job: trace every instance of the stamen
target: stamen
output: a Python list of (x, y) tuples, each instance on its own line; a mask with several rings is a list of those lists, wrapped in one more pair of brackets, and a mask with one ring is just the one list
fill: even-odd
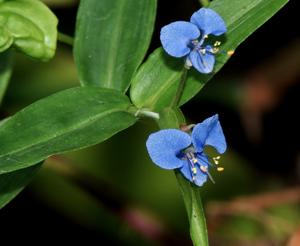
[(216, 41), (214, 44), (215, 48), (216, 46), (220, 46), (221, 44), (221, 42), (220, 41)]
[(216, 184), (215, 183), (215, 182), (208, 170), (207, 167), (203, 166), (204, 165), (200, 165), (200, 170), (207, 174), (212, 183)]
[(191, 43), (196, 46), (199, 42), (198, 40), (192, 40)]
[(205, 166), (201, 165), (200, 166), (200, 170), (206, 173), (207, 173), (207, 168)]
[(186, 151), (187, 151), (186, 154), (185, 154), (189, 162), (191, 167), (192, 177), (193, 182), (194, 182), (196, 177), (197, 171), (196, 167), (195, 166), (196, 162), (197, 164), (197, 160), (194, 155), (193, 150), (188, 148)]
[(192, 171), (195, 175), (197, 173), (197, 169), (194, 167), (193, 169), (192, 167)]
[(215, 182), (210, 173), (207, 171), (207, 174), (212, 183), (215, 184)]
[(213, 49), (212, 47), (212, 53), (216, 54), (217, 53), (219, 52), (219, 48), (214, 47)]
[(217, 157), (212, 157), (214, 163), (217, 165), (219, 164), (219, 159), (222, 157), (219, 156), (215, 156)]
[[(209, 172), (209, 166), (212, 165), (211, 162), (208, 162), (204, 160), (199, 159), (199, 160), (196, 158), (197, 154), (193, 146), (191, 146), (184, 150), (185, 161), (187, 159), (190, 165), (190, 169), (192, 178), (192, 181), (195, 182), (197, 175), (197, 168), (199, 167), (200, 170), (207, 175), (211, 182), (215, 184), (215, 182), (212, 176)], [(216, 156), (211, 158), (216, 165), (219, 164), (219, 159), (221, 158), (220, 156)], [(217, 167), (217, 171), (221, 172), (225, 169), (222, 167)], [(199, 163), (199, 161), (201, 162), (203, 161), (205, 165)]]
[(208, 37), (208, 35), (206, 35), (202, 38), (205, 39), (209, 38)]
[(221, 172), (225, 170), (224, 169), (223, 167), (219, 167), (218, 166), (217, 171)]

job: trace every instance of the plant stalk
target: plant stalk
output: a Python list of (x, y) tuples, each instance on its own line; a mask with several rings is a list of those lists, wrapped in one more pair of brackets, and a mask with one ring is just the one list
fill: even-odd
[(74, 40), (74, 38), (66, 34), (59, 32), (58, 33), (58, 38), (57, 36), (58, 41), (60, 41), (62, 43), (66, 44), (70, 46), (73, 46)]

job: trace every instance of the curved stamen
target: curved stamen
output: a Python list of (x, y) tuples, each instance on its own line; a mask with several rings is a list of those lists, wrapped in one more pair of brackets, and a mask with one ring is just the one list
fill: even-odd
[(192, 179), (194, 181), (195, 181), (195, 177), (197, 173), (197, 169), (196, 169), (195, 165), (197, 162), (197, 160), (194, 155), (193, 152), (188, 152), (187, 151), (186, 156), (189, 162), (191, 167)]

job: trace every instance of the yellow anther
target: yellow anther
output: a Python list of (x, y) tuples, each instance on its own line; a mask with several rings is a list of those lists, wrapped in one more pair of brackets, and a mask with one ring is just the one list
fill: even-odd
[(218, 165), (219, 163), (219, 159), (222, 157), (219, 156), (214, 157), (212, 158), (215, 164)]
[(214, 47), (212, 50), (212, 54), (213, 52), (214, 54), (219, 52), (219, 48)]
[(200, 170), (204, 172), (207, 172), (207, 168), (204, 166), (200, 165)]
[(225, 170), (224, 169), (223, 167), (219, 167), (218, 166), (217, 171), (221, 172)]
[(195, 159), (192, 159), (193, 163), (197, 163), (197, 159), (193, 158)]
[(208, 37), (208, 35), (206, 35), (202, 38), (207, 39)]
[(231, 56), (236, 52), (233, 50), (231, 50), (227, 52), (227, 55)]
[(193, 169), (192, 167), (192, 171), (195, 175), (197, 173), (197, 169), (194, 167)]
[(216, 41), (214, 44), (214, 46), (218, 46), (222, 44), (221, 43), (220, 41)]

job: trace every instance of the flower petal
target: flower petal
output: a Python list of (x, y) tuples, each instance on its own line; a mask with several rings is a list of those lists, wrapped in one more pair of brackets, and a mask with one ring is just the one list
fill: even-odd
[(197, 26), (189, 22), (181, 21), (177, 21), (165, 26), (161, 29), (160, 35), (160, 39), (163, 47), (166, 52), (170, 55), (174, 57), (182, 57), (188, 54), (191, 50), (188, 45), (191, 41), (196, 39), (200, 36), (200, 32)]
[(193, 66), (201, 73), (207, 74), (212, 72), (214, 67), (215, 61), (215, 59), (214, 54), (207, 52), (204, 54), (201, 53), (201, 51), (193, 50), (189, 55), (189, 59)]
[(197, 185), (198, 186), (202, 186), (207, 180), (207, 174), (201, 171), (198, 165), (195, 166), (197, 171), (196, 173), (195, 180), (193, 180), (191, 170), (189, 165), (188, 164), (181, 167), (180, 171), (186, 179), (187, 179), (191, 182)]
[(212, 165), (209, 160), (209, 159), (206, 154), (202, 153), (201, 154), (197, 154), (196, 157), (198, 161), (199, 164), (205, 166), (205, 167), (209, 167), (212, 166)]
[(224, 153), (227, 147), (227, 146), (224, 134), (218, 118), (217, 114), (213, 116), (209, 118), (208, 118), (201, 123), (197, 124), (194, 128), (192, 132), (192, 141), (196, 151), (201, 153), (203, 150), (205, 145), (209, 145), (215, 148), (220, 154)]
[(201, 9), (194, 13), (191, 18), (191, 23), (197, 25), (200, 30), (203, 31), (202, 36), (212, 34), (216, 36), (217, 36), (221, 35), (227, 31), (226, 25), (224, 21), (219, 14), (214, 11), (211, 9), (205, 8), (201, 8)]
[(150, 135), (146, 143), (147, 149), (150, 156), (153, 162), (160, 167), (166, 169), (173, 169), (182, 167), (186, 161), (181, 159), (176, 155), (180, 154), (180, 151), (188, 147), (191, 143), (191, 139), (190, 135), (186, 133), (179, 130), (173, 129), (167, 129), (165, 130), (161, 130), (157, 132)]

